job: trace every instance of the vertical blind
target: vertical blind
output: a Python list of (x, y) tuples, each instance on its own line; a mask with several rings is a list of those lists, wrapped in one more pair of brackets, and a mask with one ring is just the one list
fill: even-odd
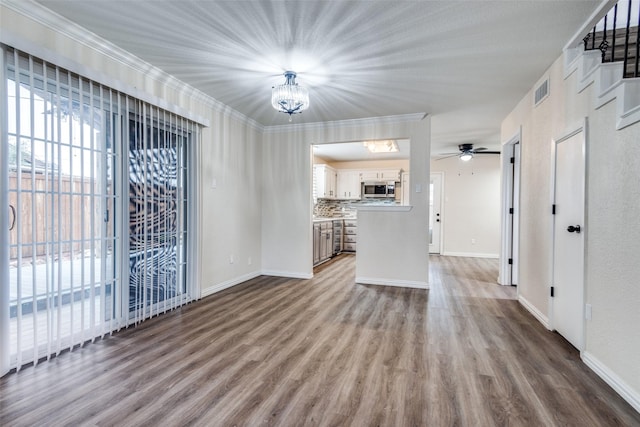
[(9, 270), (9, 292), (0, 293), (8, 328), (2, 328), (1, 352), (8, 352), (9, 365), (19, 370), (23, 365), (47, 358), (186, 303), (191, 299), (188, 232), (193, 214), (188, 207), (193, 186), (189, 164), (199, 137), (199, 126), (194, 122), (9, 47), (3, 46), (4, 119), (7, 124), (2, 140), (5, 156), (0, 157), (2, 178), (7, 188), (1, 204), (8, 213), (8, 255), (0, 263)]

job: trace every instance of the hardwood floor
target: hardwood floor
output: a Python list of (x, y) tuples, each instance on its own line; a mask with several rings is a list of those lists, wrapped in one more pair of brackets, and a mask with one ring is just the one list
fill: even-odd
[(246, 425), (405, 426), (640, 426), (640, 416), (580, 361), (578, 353), (562, 337), (547, 330), (515, 301), (516, 288), (496, 286), (497, 261), (485, 259), (432, 257), (430, 261), (430, 291), (354, 284), (354, 256), (342, 256), (318, 268), (313, 280), (260, 277), (79, 349), (0, 379), (0, 426), (69, 425), (166, 426), (179, 425), (216, 426)]

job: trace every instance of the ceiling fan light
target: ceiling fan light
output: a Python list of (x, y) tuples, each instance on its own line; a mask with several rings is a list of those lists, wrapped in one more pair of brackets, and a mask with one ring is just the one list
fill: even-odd
[(292, 114), (300, 113), (309, 107), (309, 93), (307, 88), (298, 85), (295, 81), (296, 73), (292, 71), (286, 71), (284, 74), (286, 83), (272, 87), (272, 96), (271, 100), (273, 108), (280, 112), (289, 114), (290, 118)]
[(465, 162), (470, 161), (473, 157), (473, 153), (469, 152), (465, 152), (460, 155), (460, 160), (465, 161)]

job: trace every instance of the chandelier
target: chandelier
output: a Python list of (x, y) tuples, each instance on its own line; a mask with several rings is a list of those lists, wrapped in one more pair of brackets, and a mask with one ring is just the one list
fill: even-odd
[(296, 73), (292, 71), (286, 71), (284, 74), (286, 83), (272, 87), (272, 106), (277, 110), (290, 115), (289, 120), (291, 123), (293, 114), (300, 113), (309, 107), (309, 94), (307, 89), (298, 85), (295, 81)]

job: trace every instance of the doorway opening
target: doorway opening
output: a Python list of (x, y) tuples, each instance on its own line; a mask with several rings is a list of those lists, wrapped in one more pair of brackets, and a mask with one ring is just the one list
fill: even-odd
[(519, 274), (519, 250), (520, 188), (521, 149), (519, 132), (513, 138), (503, 145), (502, 168), (502, 236), (499, 284), (509, 286), (517, 286)]
[(442, 242), (441, 234), (442, 222), (442, 205), (443, 173), (439, 172), (430, 174), (430, 187), (429, 210), (429, 254), (441, 254)]

